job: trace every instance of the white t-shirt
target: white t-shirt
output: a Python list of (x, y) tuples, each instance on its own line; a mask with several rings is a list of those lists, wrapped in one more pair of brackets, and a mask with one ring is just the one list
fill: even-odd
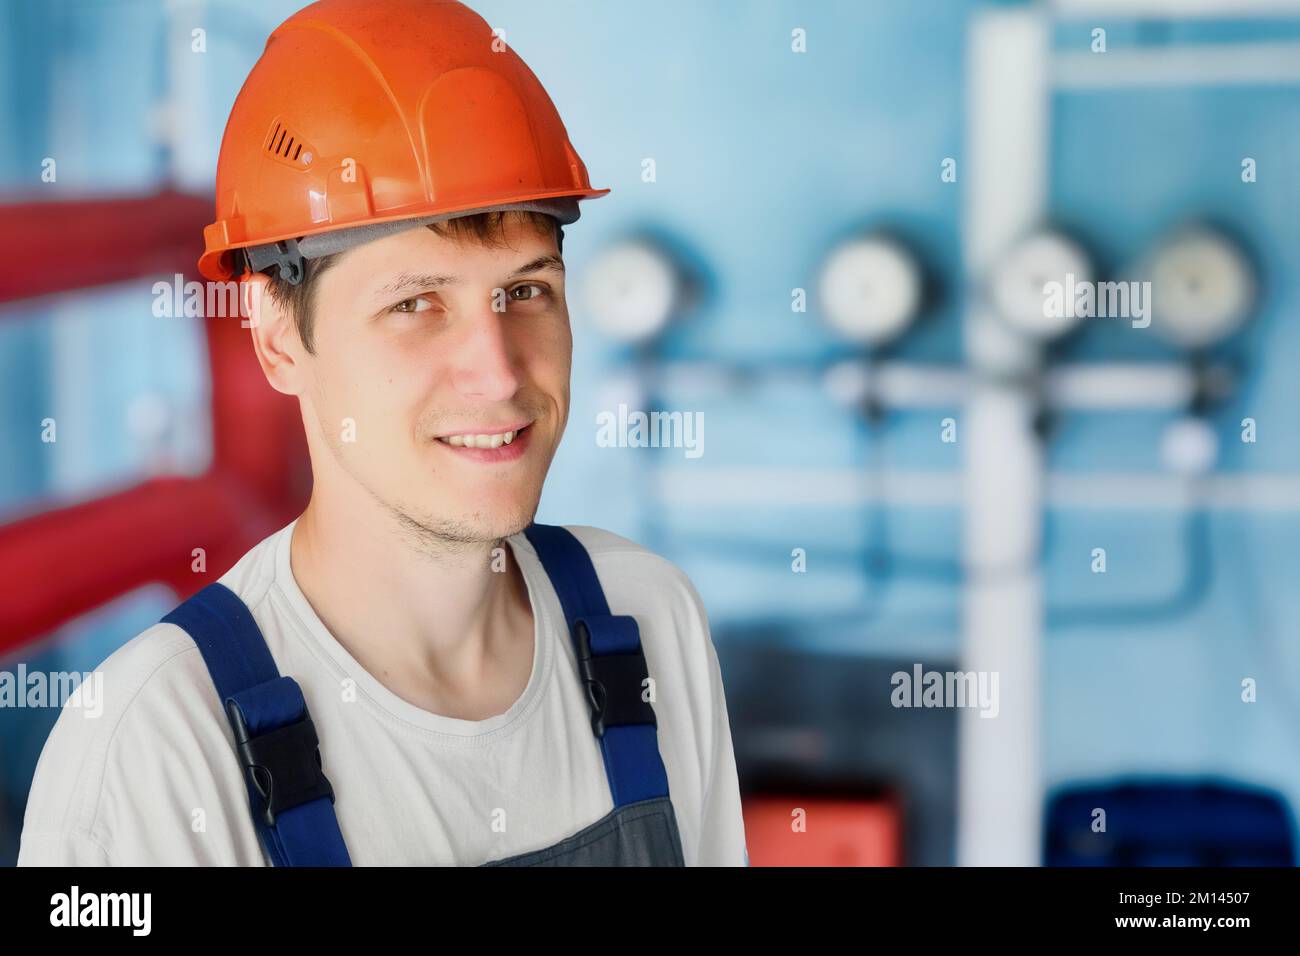
[[(339, 825), (354, 865), (473, 865), (550, 846), (605, 816), (614, 806), (558, 599), (533, 548), (522, 533), (507, 539), (527, 582), (536, 624), (532, 673), (523, 694), (506, 712), (478, 722), (435, 715), (399, 698), (359, 665), (321, 622), (290, 573), (291, 524), (255, 546), (220, 580), (248, 604), (281, 673), (299, 682), (319, 736), (324, 771), (334, 788)], [(128, 642), (102, 663), (102, 714), (66, 705), (41, 754), (26, 809), (19, 865), (268, 865), (251, 819), (247, 792), (228, 724), (199, 650), (183, 629), (159, 623)], [(592, 527), (570, 528), (589, 552), (613, 613), (635, 616), (655, 689), (658, 738), (687, 865), (747, 865), (736, 769), (720, 672), (701, 599), (678, 567), (626, 539)]]

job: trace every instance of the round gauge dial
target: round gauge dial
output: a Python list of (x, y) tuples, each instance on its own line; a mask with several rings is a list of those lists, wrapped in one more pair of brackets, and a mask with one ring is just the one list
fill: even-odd
[(1085, 253), (1077, 243), (1056, 232), (1042, 231), (1031, 235), (1013, 246), (992, 271), (991, 297), (998, 315), (1015, 331), (1035, 339), (1046, 340), (1065, 334), (1082, 319), (1073, 307), (1072, 292), (1081, 283), (1091, 282), (1091, 266)]
[(851, 341), (874, 345), (879, 345), (898, 337), (916, 317), (921, 299), (921, 270), (912, 255), (898, 243), (885, 237), (867, 236), (848, 241), (836, 249), (825, 263), (819, 279), (818, 290), (822, 308), (829, 323), (838, 333)]
[(641, 342), (656, 336), (668, 324), (678, 304), (681, 288), (679, 272), (666, 254), (657, 247), (643, 241), (629, 241), (614, 246), (598, 255), (590, 267), (586, 290), (586, 298), (593, 322), (605, 334), (624, 342)]

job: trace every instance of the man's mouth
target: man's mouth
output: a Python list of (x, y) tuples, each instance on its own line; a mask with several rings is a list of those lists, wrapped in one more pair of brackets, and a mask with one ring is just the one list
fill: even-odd
[(531, 424), (530, 422), (522, 425), (513, 425), (509, 428), (501, 428), (491, 432), (479, 432), (455, 434), (442, 434), (437, 438), (444, 445), (450, 445), (454, 447), (467, 447), (467, 449), (498, 449), (503, 445), (510, 445), (520, 433)]
[(481, 432), (461, 432), (457, 434), (438, 434), (438, 444), (447, 448), (447, 453), (461, 459), (484, 464), (506, 464), (523, 458), (532, 442), (534, 421), (523, 421), (523, 423), (486, 428)]

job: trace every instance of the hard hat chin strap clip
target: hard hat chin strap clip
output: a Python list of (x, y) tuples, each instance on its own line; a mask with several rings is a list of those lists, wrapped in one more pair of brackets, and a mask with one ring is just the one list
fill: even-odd
[(280, 279), (292, 285), (299, 285), (303, 279), (305, 262), (295, 238), (246, 248), (245, 252), (250, 268), (255, 272), (261, 272), (273, 266), (278, 267)]

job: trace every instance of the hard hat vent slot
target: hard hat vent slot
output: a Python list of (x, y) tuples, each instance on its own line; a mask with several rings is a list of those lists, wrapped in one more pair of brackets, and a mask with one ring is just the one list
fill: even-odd
[(304, 168), (311, 163), (314, 150), (281, 119), (277, 119), (271, 126), (265, 144), (265, 150), (274, 159), (298, 168)]

